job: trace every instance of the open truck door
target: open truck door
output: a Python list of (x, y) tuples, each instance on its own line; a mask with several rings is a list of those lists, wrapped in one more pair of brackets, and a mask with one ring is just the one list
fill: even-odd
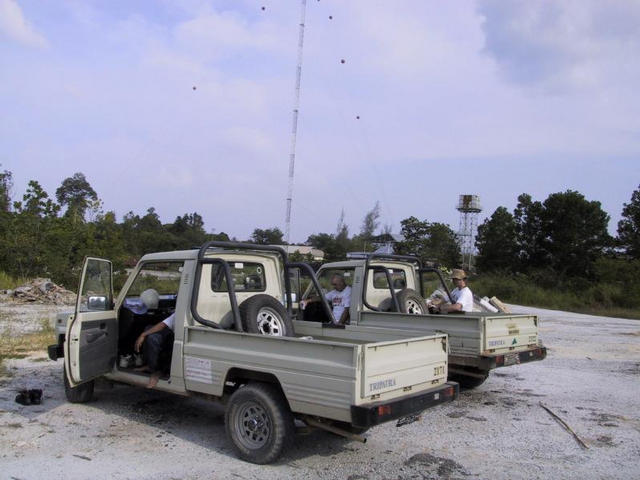
[(67, 325), (65, 347), (65, 368), (67, 380), (72, 387), (91, 380), (104, 374), (111, 372), (116, 361), (118, 339), (117, 318), (113, 299), (112, 266), (111, 262), (103, 259), (87, 257), (84, 262), (77, 298), (74, 317)]

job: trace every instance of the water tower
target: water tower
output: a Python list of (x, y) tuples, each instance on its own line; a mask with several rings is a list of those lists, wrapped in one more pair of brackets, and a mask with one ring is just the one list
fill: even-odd
[(473, 268), (473, 260), (475, 249), (475, 245), (474, 240), (477, 229), (478, 215), (482, 210), (478, 195), (459, 195), (459, 201), (456, 209), (460, 212), (460, 219), (458, 235), (462, 257), (462, 265), (469, 273)]

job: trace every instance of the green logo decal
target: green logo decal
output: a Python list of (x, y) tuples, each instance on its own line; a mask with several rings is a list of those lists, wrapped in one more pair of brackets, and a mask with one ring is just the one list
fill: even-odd
[(512, 342), (512, 346), (513, 345), (517, 344), (517, 338), (514, 338)]

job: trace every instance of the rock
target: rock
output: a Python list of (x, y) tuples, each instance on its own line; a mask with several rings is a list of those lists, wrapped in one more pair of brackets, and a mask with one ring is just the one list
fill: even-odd
[(37, 278), (26, 284), (14, 289), (8, 296), (14, 300), (22, 303), (29, 302), (48, 304), (65, 305), (75, 304), (76, 294), (57, 285), (47, 278)]

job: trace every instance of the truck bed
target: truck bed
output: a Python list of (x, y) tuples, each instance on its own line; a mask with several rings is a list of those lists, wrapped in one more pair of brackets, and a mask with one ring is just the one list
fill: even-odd
[(494, 314), (430, 315), (410, 315), (401, 313), (364, 311), (360, 313), (357, 326), (391, 329), (418, 335), (432, 334), (439, 332), (448, 333), (449, 339), (450, 355), (456, 357), (467, 357), (492, 356), (524, 351), (538, 346), (538, 338), (537, 317), (533, 315)]
[(184, 379), (187, 390), (221, 396), (227, 379), (236, 372), (244, 371), (273, 376), (282, 388), (293, 412), (348, 422), (352, 422), (352, 407), (364, 406), (373, 402), (398, 400), (418, 393), (437, 392), (446, 386), (447, 372), (446, 335), (413, 336), (403, 334), (383, 335), (384, 341), (373, 341), (370, 333), (354, 331), (343, 332), (338, 338), (314, 334), (312, 339), (304, 338), (263, 336), (191, 326), (186, 328), (184, 343)]

